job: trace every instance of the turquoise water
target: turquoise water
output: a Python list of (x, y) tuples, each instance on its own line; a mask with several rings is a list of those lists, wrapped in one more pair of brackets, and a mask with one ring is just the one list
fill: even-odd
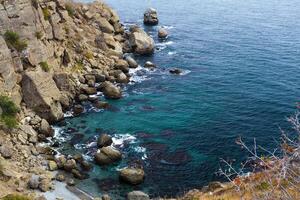
[[(79, 117), (66, 119), (66, 125), (61, 127), (65, 137), (72, 138), (72, 144), (65, 143), (62, 151), (72, 153), (78, 151), (90, 156), (96, 149), (87, 147), (102, 132), (106, 132), (114, 136), (116, 145), (124, 154), (124, 160), (113, 166), (102, 168), (96, 166), (90, 174), (90, 179), (80, 182), (79, 187), (96, 195), (107, 192), (117, 199), (121, 199), (128, 190), (137, 189), (149, 192), (151, 196), (176, 196), (189, 189), (201, 187), (211, 181), (225, 179), (215, 174), (220, 166), (220, 158), (240, 162), (248, 155), (235, 144), (235, 139), (240, 135), (249, 143), (255, 138), (260, 145), (270, 149), (275, 148), (280, 138), (279, 127), (285, 129), (289, 126), (284, 118), (293, 114), (300, 95), (299, 85), (300, 81), (300, 6), (298, 0), (270, 0), (266, 1), (252, 0), (243, 1), (235, 0), (197, 0), (183, 1), (179, 0), (167, 1), (163, 0), (149, 1), (107, 0), (106, 2), (118, 11), (122, 21), (126, 24), (137, 23), (142, 25), (142, 14), (149, 5), (159, 10), (160, 25), (167, 26), (171, 36), (164, 41), (159, 41), (156, 35), (158, 27), (144, 27), (147, 32), (153, 36), (157, 44), (157, 49), (154, 55), (149, 57), (135, 57), (142, 64), (148, 59), (158, 65), (158, 69), (152, 72), (140, 71), (133, 78), (139, 82), (125, 86), (124, 99), (109, 102), (113, 107), (107, 111), (90, 111)], [(118, 182), (117, 169), (137, 162), (144, 167), (147, 176), (143, 185), (132, 187)], [(185, 70), (185, 75), (178, 76), (169, 74), (167, 69), (177, 67)], [(70, 127), (77, 133), (67, 133)]]

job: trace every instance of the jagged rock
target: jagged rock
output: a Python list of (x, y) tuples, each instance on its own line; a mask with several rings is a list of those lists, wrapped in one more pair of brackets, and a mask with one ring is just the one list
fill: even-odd
[(138, 64), (132, 57), (128, 56), (125, 58), (128, 63), (130, 68), (137, 68), (138, 66)]
[(99, 150), (98, 151), (95, 156), (95, 160), (97, 164), (102, 165), (107, 165), (117, 161), (121, 160), (122, 156), (121, 152), (116, 149), (112, 147), (108, 146), (109, 147), (104, 147)]
[(85, 86), (81, 88), (84, 93), (88, 95), (92, 95), (97, 93), (97, 89), (93, 87), (87, 87)]
[(104, 194), (101, 199), (104, 200), (111, 200), (110, 196), (106, 194)]
[(102, 83), (101, 85), (102, 91), (106, 98), (113, 99), (117, 99), (121, 98), (122, 95), (121, 92), (120, 88), (119, 88), (111, 83), (112, 82), (105, 81), (107, 82)]
[(150, 8), (146, 10), (144, 14), (144, 24), (147, 25), (157, 25), (159, 21), (158, 18), (157, 12), (154, 8)]
[(62, 60), (62, 64), (66, 66), (69, 66), (67, 65), (71, 62), (70, 57), (70, 56), (67, 50), (65, 49), (63, 53)]
[(130, 32), (129, 39), (129, 43), (132, 49), (135, 53), (143, 55), (146, 54), (150, 54), (154, 52), (154, 50), (155, 44), (153, 39), (144, 31), (141, 28), (137, 27), (131, 27)]
[(22, 82), (22, 86), (23, 98), (27, 106), (35, 111), (38, 115), (42, 117), (48, 121), (53, 122), (58, 121), (63, 118), (63, 114), (61, 105), (59, 101), (61, 96), (60, 92), (52, 78), (52, 76), (45, 72), (39, 71), (36, 72), (32, 71), (28, 71), (23, 75)]
[(122, 181), (129, 183), (133, 185), (136, 185), (142, 183), (144, 180), (145, 174), (143, 170), (142, 169), (134, 168), (125, 168), (121, 170), (119, 176)]
[(39, 130), (41, 134), (45, 135), (47, 137), (53, 137), (54, 133), (54, 131), (49, 124), (45, 119), (42, 119), (41, 121)]
[(74, 81), (73, 83), (69, 74), (65, 73), (55, 73), (53, 76), (53, 80), (54, 80), (57, 86), (60, 91), (68, 92), (69, 96), (73, 98), (74, 97), (76, 93)]
[(109, 108), (109, 103), (102, 101), (96, 101), (92, 104), (97, 108), (100, 109), (104, 109)]
[(155, 64), (149, 61), (147, 61), (144, 66), (146, 68), (154, 68), (157, 66)]
[(166, 38), (168, 35), (168, 31), (164, 28), (159, 28), (158, 33), (158, 37), (161, 38)]
[(106, 33), (112, 33), (114, 32), (114, 28), (105, 18), (101, 17), (97, 18), (97, 23), (102, 31)]
[(26, 139), (27, 140), (32, 143), (37, 143), (38, 139), (38, 135), (36, 131), (31, 127), (33, 126), (25, 125), (21, 125), (19, 126), (20, 130), (20, 131), (18, 135), (18, 139), (24, 144), (26, 143)]
[(64, 166), (67, 161), (66, 157), (62, 155), (62, 156), (57, 157), (55, 160), (59, 169), (65, 168), (64, 167)]
[(119, 83), (128, 83), (129, 81), (128, 77), (122, 72), (120, 73), (116, 76), (116, 82)]
[(104, 147), (109, 146), (113, 143), (111, 136), (108, 136), (110, 135), (103, 133), (105, 134), (101, 134), (98, 139), (97, 142), (98, 147), (100, 148)]
[(78, 97), (78, 99), (80, 102), (87, 101), (88, 100), (88, 96), (83, 94), (80, 94)]
[(133, 192), (129, 192), (127, 195), (127, 200), (150, 200), (150, 199), (149, 195), (148, 195), (141, 191), (131, 191)]

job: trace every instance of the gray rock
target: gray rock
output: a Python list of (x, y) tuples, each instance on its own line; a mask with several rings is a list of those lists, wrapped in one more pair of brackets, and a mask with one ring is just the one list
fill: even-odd
[(132, 49), (135, 53), (143, 55), (146, 54), (152, 54), (154, 51), (155, 44), (153, 39), (144, 31), (141, 28), (137, 27), (133, 27), (130, 29), (129, 42), (129, 43)]
[(82, 105), (78, 104), (76, 104), (73, 109), (73, 113), (74, 115), (78, 115), (82, 113), (84, 111), (84, 107)]
[(104, 194), (101, 199), (104, 200), (111, 200), (110, 196), (106, 194)]
[(111, 99), (118, 99), (122, 97), (122, 96), (120, 88), (119, 88), (111, 83), (112, 82), (105, 81), (107, 82), (102, 83), (101, 85), (102, 91), (105, 97)]
[(155, 64), (149, 61), (147, 61), (144, 66), (146, 68), (154, 68), (157, 66)]
[(69, 161), (68, 159), (64, 165), (64, 170), (70, 172), (74, 169), (78, 168), (77, 167), (76, 161), (74, 159), (70, 159)]
[(147, 25), (157, 25), (159, 21), (158, 18), (157, 12), (154, 8), (150, 8), (146, 10), (144, 14), (144, 24)]
[(131, 191), (133, 192), (129, 192), (127, 195), (127, 200), (150, 200), (149, 195), (148, 195), (141, 191)]
[(138, 63), (130, 56), (128, 56), (125, 58), (128, 63), (130, 68), (137, 68), (138, 67)]
[(41, 122), (39, 130), (41, 134), (45, 135), (47, 137), (53, 137), (54, 133), (54, 131), (49, 124), (45, 119), (42, 119)]
[(13, 152), (11, 147), (7, 145), (4, 145), (0, 147), (0, 154), (1, 154), (3, 158), (8, 159), (10, 159), (12, 157), (13, 153)]
[(66, 181), (65, 180), (65, 176), (61, 173), (57, 173), (55, 179), (60, 182)]
[(84, 94), (80, 94), (78, 97), (78, 99), (80, 102), (87, 101), (88, 100), (88, 96)]
[(28, 182), (28, 187), (31, 189), (38, 189), (40, 182), (40, 177), (37, 175), (32, 175)]

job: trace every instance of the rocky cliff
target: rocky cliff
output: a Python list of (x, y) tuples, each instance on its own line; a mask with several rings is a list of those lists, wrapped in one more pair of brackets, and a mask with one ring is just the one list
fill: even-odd
[(46, 169), (55, 169), (51, 162), (45, 161), (54, 159), (53, 151), (47, 147), (41, 146), (40, 142), (46, 141), (48, 137), (53, 136), (53, 131), (49, 124), (59, 121), (63, 118), (63, 112), (67, 110), (73, 110), (74, 114), (79, 114), (83, 109), (80, 102), (88, 100), (96, 106), (104, 108), (107, 104), (91, 97), (99, 91), (103, 92), (106, 98), (118, 99), (123, 96), (118, 84), (128, 83), (130, 76), (128, 72), (130, 67), (137, 67), (136, 61), (129, 57), (124, 58), (124, 53), (131, 52), (143, 54), (153, 53), (154, 42), (146, 33), (136, 27), (130, 31), (124, 29), (116, 12), (100, 1), (89, 4), (83, 4), (62, 0), (0, 0), (0, 95), (8, 96), (20, 109), (17, 116), (19, 124), (17, 128), (7, 129), (0, 121), (0, 198), (8, 193), (25, 192), (30, 188), (44, 191), (51, 190), (51, 178)]

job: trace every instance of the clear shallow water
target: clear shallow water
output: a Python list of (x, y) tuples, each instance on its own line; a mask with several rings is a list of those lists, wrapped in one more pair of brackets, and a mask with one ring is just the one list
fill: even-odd
[[(211, 181), (224, 179), (215, 174), (219, 167), (221, 158), (243, 160), (247, 154), (238, 147), (234, 141), (240, 135), (249, 142), (255, 137), (260, 145), (270, 148), (275, 148), (280, 135), (278, 127), (288, 128), (285, 117), (292, 114), (299, 99), (300, 65), (300, 7), (297, 0), (282, 1), (278, 0), (261, 1), (255, 0), (244, 1), (234, 0), (200, 0), (183, 1), (179, 0), (167, 1), (163, 0), (148, 2), (149, 1), (107, 0), (106, 2), (117, 10), (123, 22), (142, 24), (142, 14), (149, 5), (159, 10), (160, 25), (169, 26), (170, 37), (165, 41), (158, 41), (156, 35), (157, 27), (144, 27), (154, 37), (159, 49), (152, 57), (136, 57), (142, 65), (145, 60), (150, 60), (158, 65), (158, 70), (151, 72), (139, 72), (136, 79), (145, 79), (142, 82), (126, 86), (124, 99), (110, 102), (113, 107), (109, 111), (89, 112), (79, 117), (65, 119), (67, 125), (62, 127), (66, 138), (72, 138), (72, 145), (65, 144), (62, 151), (72, 153), (76, 151), (91, 154), (96, 150), (85, 146), (95, 140), (94, 136), (106, 131), (116, 138), (115, 142), (125, 155), (123, 161), (113, 166), (103, 168), (95, 167), (88, 180), (83, 181), (78, 185), (83, 189), (97, 195), (106, 191), (120, 200), (128, 190), (139, 189), (148, 192), (153, 196), (175, 196), (189, 189), (201, 187)], [(147, 176), (143, 184), (136, 187), (119, 184), (116, 170), (137, 161), (144, 166)], [(191, 72), (181, 76), (169, 75), (167, 68), (178, 67)], [(75, 133), (66, 133), (69, 127), (76, 128)]]

